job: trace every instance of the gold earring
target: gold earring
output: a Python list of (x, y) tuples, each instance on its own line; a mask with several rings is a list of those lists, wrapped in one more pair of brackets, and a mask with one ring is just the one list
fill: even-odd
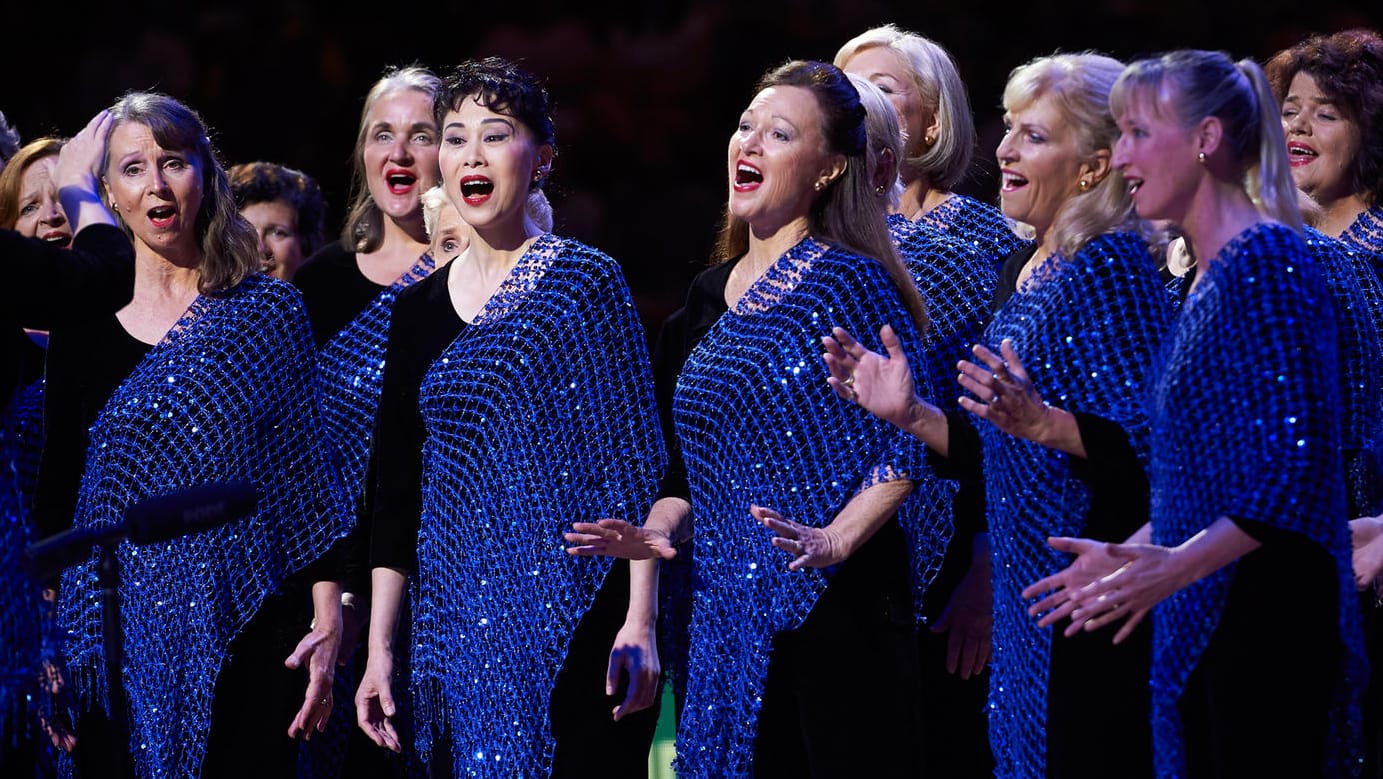
[(1078, 187), (1080, 191), (1084, 192), (1089, 191), (1092, 185), (1091, 181), (1083, 178), (1078, 181)]
[(926, 134), (924, 137), (924, 145), (929, 148), (935, 144), (935, 138), (930, 134)]
[(886, 190), (886, 186), (880, 183), (875, 189), (876, 194), (880, 195), (884, 194)]
[(814, 185), (814, 189), (819, 192), (822, 191), (824, 185), (821, 181), (817, 181)]
[(1198, 153), (1197, 158), (1200, 164), (1204, 165), (1206, 163), (1207, 157), (1203, 151)]

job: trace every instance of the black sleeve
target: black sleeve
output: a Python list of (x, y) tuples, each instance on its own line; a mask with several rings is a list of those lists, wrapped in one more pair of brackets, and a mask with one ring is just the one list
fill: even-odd
[(948, 452), (945, 457), (928, 448), (928, 463), (936, 474), (942, 478), (956, 480), (978, 480), (982, 478), (982, 446), (978, 431), (969, 413), (962, 411), (952, 411), (946, 413), (948, 424)]
[(689, 500), (690, 490), (672, 419), (672, 404), (677, 378), (688, 355), (687, 338), (686, 307), (677, 310), (668, 316), (660, 329), (652, 356), (655, 398), (664, 440), (668, 453), (668, 465), (657, 494), (657, 498), (678, 497)]
[(96, 224), (77, 232), (70, 247), (65, 249), (38, 239), (23, 236), (12, 230), (0, 229), (0, 261), (5, 264), (6, 283), (0, 308), (5, 312), (0, 318), (21, 326), (43, 330), (51, 329), (54, 321), (70, 311), (86, 316), (102, 312), (115, 312), (128, 303), (132, 297), (134, 280), (134, 252), (130, 241), (120, 229), (111, 225)]
[(1131, 480), (1146, 483), (1146, 475), (1126, 431), (1114, 421), (1086, 412), (1072, 412), (1086, 453), (1086, 458), (1072, 457), (1070, 461), (1071, 472), (1088, 485), (1126, 483)]
[(421, 522), (422, 450), (427, 435), (418, 405), (420, 384), (431, 362), (444, 350), (462, 326), (446, 296), (445, 273), (439, 273), (401, 293), (392, 312), (380, 401), (376, 418), (369, 469), (375, 480), (365, 511), (369, 525), (369, 566), (415, 571), (417, 564), (417, 538)]

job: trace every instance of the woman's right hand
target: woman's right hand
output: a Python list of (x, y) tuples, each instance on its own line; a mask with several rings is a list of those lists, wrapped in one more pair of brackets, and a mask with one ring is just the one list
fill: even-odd
[(567, 549), (568, 554), (580, 556), (610, 556), (633, 560), (650, 559), (656, 557), (668, 560), (675, 558), (677, 552), (668, 535), (658, 530), (637, 526), (620, 519), (606, 518), (593, 522), (575, 522), (572, 526), (572, 531), (564, 534), (564, 540), (571, 544)]
[(397, 710), (391, 692), (392, 656), (385, 652), (371, 651), (355, 699), (359, 727), (376, 745), (387, 748), (397, 753), (401, 752), (401, 742), (391, 720)]
[(90, 223), (116, 224), (114, 215), (106, 209), (99, 196), (101, 168), (106, 152), (107, 139), (113, 120), (108, 111), (102, 111), (92, 118), (79, 133), (64, 143), (59, 153), (54, 176), (60, 201), (75, 232)]
[(888, 356), (871, 351), (858, 342), (848, 331), (839, 327), (833, 328), (832, 335), (821, 340), (827, 352), (822, 356), (830, 372), (828, 383), (840, 398), (853, 402), (872, 414), (901, 428), (907, 429), (910, 410), (914, 403), (914, 378), (899, 338), (890, 325), (884, 325), (879, 334)]

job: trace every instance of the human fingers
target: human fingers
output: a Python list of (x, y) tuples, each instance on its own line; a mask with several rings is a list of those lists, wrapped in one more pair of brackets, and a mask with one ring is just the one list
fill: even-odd
[(857, 360), (861, 359), (867, 354), (868, 350), (853, 337), (848, 331), (841, 327), (834, 327), (832, 330), (832, 335), (841, 346), (845, 353)]
[(323, 637), (315, 631), (311, 631), (299, 641), (294, 650), (284, 661), (286, 668), (297, 669), (314, 654)]
[(1140, 609), (1133, 612), (1125, 623), (1116, 634), (1113, 640), (1114, 645), (1121, 643), (1130, 636), (1150, 611), (1150, 609)]
[(1004, 338), (1000, 346), (1000, 352), (1006, 372), (1016, 379), (1026, 383), (1029, 379), (1028, 374), (1015, 348), (1011, 339)]
[(971, 349), (972, 354), (982, 363), (988, 368), (991, 373), (996, 373), (1003, 369), (1003, 361), (1000, 357), (987, 347), (981, 344), (974, 344)]

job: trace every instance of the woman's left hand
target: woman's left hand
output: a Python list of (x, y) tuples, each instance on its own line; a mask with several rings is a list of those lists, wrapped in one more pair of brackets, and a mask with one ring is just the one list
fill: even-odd
[(772, 545), (795, 557), (788, 565), (789, 570), (796, 571), (804, 567), (823, 568), (843, 562), (848, 555), (845, 545), (830, 528), (820, 528), (804, 525), (785, 518), (772, 509), (751, 505), (750, 514), (776, 534), (770, 541)]
[(1071, 623), (1065, 632), (1069, 636), (1081, 630), (1094, 631), (1121, 619), (1127, 618), (1112, 640), (1117, 644), (1131, 635), (1153, 607), (1193, 581), (1179, 559), (1179, 549), (1152, 544), (1109, 544), (1105, 547), (1109, 555), (1124, 562), (1118, 569), (1073, 593), (1075, 608), (1071, 613)]
[(1353, 551), (1353, 567), (1357, 589), (1362, 591), (1375, 584), (1383, 572), (1383, 516), (1378, 517), (1361, 517), (1350, 521), (1350, 526)]
[(656, 632), (654, 626), (626, 621), (617, 634), (610, 653), (605, 688), (606, 696), (614, 696), (619, 690), (621, 677), (625, 678), (625, 698), (612, 710), (613, 720), (618, 721), (624, 717), (652, 706), (657, 694), (661, 678), (661, 671), (656, 642)]
[(961, 397), (959, 402), (962, 408), (992, 423), (1001, 430), (1011, 435), (1040, 443), (1045, 440), (1051, 410), (1037, 392), (1010, 340), (1004, 339), (1000, 347), (1001, 356), (982, 345), (974, 345), (972, 352), (984, 366), (962, 360), (958, 366), (961, 372), (958, 380), (961, 386), (983, 402), (967, 397)]
[(305, 661), (310, 675), (302, 706), (288, 729), (288, 735), (292, 738), (302, 737), (309, 741), (313, 732), (324, 732), (332, 709), (332, 693), (336, 660), (341, 638), (339, 617), (335, 625), (321, 626), (326, 620), (317, 620), (316, 626), (300, 641), (294, 651), (285, 661), (287, 668), (299, 669)]

